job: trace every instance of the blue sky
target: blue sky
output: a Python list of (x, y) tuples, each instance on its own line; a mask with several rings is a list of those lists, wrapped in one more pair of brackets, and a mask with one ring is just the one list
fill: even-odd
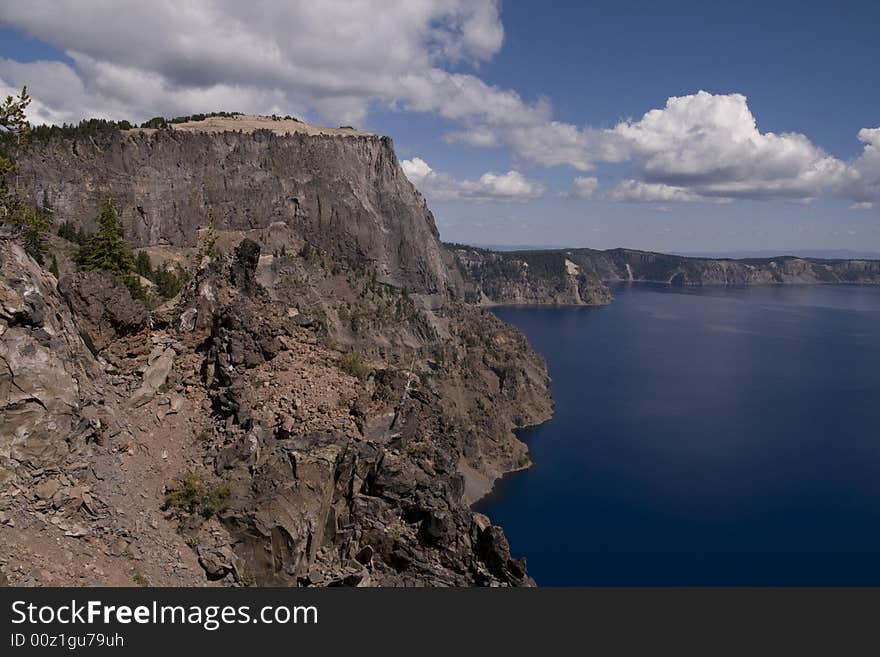
[(754, 2), (555, 2), (432, 0), (401, 2), (252, 3), (246, 11), (231, 2), (155, 3), (110, 13), (98, 2), (36, 2), (0, 8), (0, 86), (10, 90), (26, 82), (36, 99), (33, 120), (61, 121), (96, 115), (131, 119), (223, 109), (262, 113), (289, 112), (319, 123), (353, 123), (392, 136), (409, 177), (428, 198), (444, 239), (469, 243), (630, 247), (683, 252), (842, 249), (880, 252), (880, 129), (880, 87), (878, 83), (880, 2)]

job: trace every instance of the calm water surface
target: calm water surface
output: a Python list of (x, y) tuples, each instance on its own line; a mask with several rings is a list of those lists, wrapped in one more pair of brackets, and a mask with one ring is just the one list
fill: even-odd
[(535, 462), (533, 469), (506, 477), (477, 508), (505, 528), (515, 555), (527, 555), (530, 572), (540, 585), (781, 585), (880, 584), (880, 288), (864, 286), (815, 286), (691, 289), (639, 285), (613, 287), (614, 303), (603, 308), (499, 308), (496, 315), (520, 328), (548, 361), (557, 413), (549, 423), (523, 432)]

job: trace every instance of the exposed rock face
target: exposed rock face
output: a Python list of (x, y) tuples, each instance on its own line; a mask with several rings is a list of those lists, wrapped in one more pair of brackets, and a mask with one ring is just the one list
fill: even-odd
[(573, 261), (606, 281), (639, 281), (677, 284), (720, 285), (857, 283), (868, 284), (880, 284), (880, 261), (862, 260), (825, 260), (785, 256), (773, 258), (735, 260), (695, 258), (624, 249), (601, 251), (577, 249), (566, 252)]
[[(44, 290), (67, 323), (57, 329), (81, 351), (61, 358), (88, 364), (94, 376), (78, 377), (80, 407), (96, 398), (105, 414), (92, 423), (90, 412), (51, 408), (39, 422), (56, 422), (66, 413), (99, 428), (84, 464), (49, 455), (51, 469), (32, 472), (34, 493), (14, 498), (0, 489), (0, 510), (8, 509), (18, 526), (0, 546), (0, 571), (17, 562), (15, 582), (31, 582), (28, 565), (42, 563), (35, 547), (49, 523), (61, 528), (65, 554), (86, 563), (80, 537), (103, 545), (101, 561), (124, 579), (110, 579), (107, 570), (61, 565), (36, 581), (87, 584), (136, 581), (165, 584), (206, 582), (302, 585), (531, 585), (524, 563), (512, 558), (502, 531), (468, 508), (503, 473), (529, 465), (527, 450), (511, 429), (547, 420), (551, 413), (546, 366), (518, 331), (481, 309), (462, 303), (464, 276), (440, 242), (423, 200), (401, 173), (389, 141), (370, 136), (138, 132), (42, 145), (25, 164), (36, 198), (46, 191), (58, 219), (88, 223), (101, 196), (111, 192), (119, 205), (133, 243), (184, 258), (211, 208), (220, 233), (218, 256), (199, 269), (177, 301), (147, 315), (113, 279), (95, 273), (66, 275), (60, 288), (65, 302), (50, 287)], [(4, 276), (13, 291), (19, 270), (54, 281), (26, 258)], [(26, 372), (34, 353), (26, 345), (12, 353), (10, 372)], [(589, 280), (563, 263), (574, 287), (559, 292), (586, 297)], [(13, 439), (3, 440), (18, 468), (27, 456)], [(19, 406), (9, 405), (1, 417), (14, 427)], [(79, 435), (65, 424), (60, 432), (67, 445)], [(9, 310), (9, 327), (19, 326), (21, 312)]]
[(103, 271), (83, 271), (61, 278), (57, 287), (77, 318), (77, 325), (80, 333), (93, 353), (98, 354), (113, 344), (118, 337), (139, 333), (147, 324), (150, 315), (143, 304), (133, 299), (124, 284), (116, 280), (110, 273)]
[(0, 239), (0, 395), (0, 479), (21, 467), (47, 467), (63, 463), (71, 452), (99, 433), (104, 412), (100, 399), (99, 382), (103, 373), (94, 357), (80, 337), (73, 316), (57, 293), (55, 279), (27, 256), (16, 243)]
[[(459, 471), (459, 461), (467, 450), (476, 459), (488, 437), (500, 443), (480, 456), (503, 472), (505, 436), (511, 420), (500, 412), (493, 432), (463, 426), (462, 411), (446, 405), (437, 387), (423, 385), (409, 377), (394, 377), (390, 368), (356, 379), (338, 370), (329, 384), (321, 383), (316, 388), (339, 396), (336, 405), (324, 403), (312, 410), (306, 401), (316, 381), (326, 381), (318, 362), (332, 362), (333, 358), (270, 294), (255, 283), (260, 258), (257, 243), (245, 238), (227, 263), (217, 262), (200, 272), (180, 301), (178, 314), (197, 313), (187, 327), (205, 327), (182, 337), (205, 356), (199, 370), (221, 432), (219, 440), (204, 444), (204, 460), (213, 463), (213, 472), (204, 476), (215, 490), (223, 490), (229, 501), (212, 524), (184, 513), (180, 528), (198, 548), (200, 561), (210, 579), (228, 578), (265, 585), (529, 585), (524, 563), (512, 559), (500, 528), (481, 525), (465, 500), (466, 479)], [(510, 382), (498, 384), (495, 394), (515, 405), (517, 370), (509, 371)], [(306, 353), (312, 366), (304, 373), (297, 364)], [(379, 428), (372, 418), (390, 417), (384, 428)], [(484, 390), (479, 400), (487, 399), (493, 390)], [(517, 454), (520, 466), (526, 452)]]
[[(130, 347), (114, 353), (117, 366), (92, 353), (79, 334), (80, 317), (67, 306), (49, 277), (14, 244), (2, 242), (2, 323), (3, 389), (0, 497), (0, 571), (16, 584), (261, 584), (315, 586), (436, 585), (532, 585), (523, 562), (512, 558), (502, 530), (469, 509), (468, 476), (479, 476), (478, 496), (498, 474), (527, 462), (525, 448), (510, 434), (511, 425), (543, 420), (549, 412), (545, 370), (538, 356), (512, 357), (527, 346), (520, 334), (485, 312), (455, 304), (432, 312), (392, 288), (375, 288), (369, 273), (313, 254), (286, 257), (281, 271), (297, 272), (297, 291), (262, 287), (272, 260), (261, 257), (259, 231), (197, 273), (176, 304), (115, 340)], [(350, 334), (333, 324), (340, 340), (361, 345), (360, 352), (340, 353), (320, 321), (303, 322), (290, 303), (318, 312), (308, 299), (323, 284), (362, 300), (358, 311), (380, 318), (388, 307), (398, 308), (399, 335), (378, 345), (369, 321)], [(447, 352), (438, 351), (433, 326), (446, 326)], [(327, 313), (340, 313), (330, 294), (319, 296)], [(407, 343), (407, 364), (400, 362), (397, 339)], [(76, 311), (92, 317), (92, 305), (73, 303)]]
[(686, 257), (625, 249), (599, 250), (581, 249), (499, 252), (458, 245), (446, 245), (462, 272), (466, 299), (483, 305), (504, 304), (528, 304), (575, 305), (608, 303), (612, 297), (603, 282), (652, 282), (679, 285), (735, 285), (853, 283), (880, 284), (880, 261), (862, 260), (825, 260), (784, 256), (776, 258), (734, 260)]
[(577, 249), (498, 253), (467, 247), (452, 247), (458, 259), (480, 286), (484, 301), (506, 303), (579, 303), (577, 295), (573, 295), (572, 273), (591, 283), (592, 293), (578, 295), (588, 303), (605, 303), (610, 297), (600, 282), (653, 282), (683, 285), (741, 285), (849, 283), (880, 284), (880, 261), (862, 260), (825, 260), (787, 256), (775, 258), (733, 260), (686, 257), (627, 249), (598, 250)]
[(37, 204), (46, 196), (55, 210), (56, 221), (70, 220), (91, 227), (99, 201), (112, 194), (133, 246), (169, 245), (195, 246), (198, 227), (208, 226), (210, 210), (218, 229), (239, 230), (264, 227), (282, 221), (311, 243), (336, 256), (374, 269), (381, 280), (416, 291), (445, 294), (455, 281), (447, 271), (433, 218), (424, 200), (402, 173), (389, 138), (371, 136), (279, 135), (264, 129), (249, 133), (163, 130), (149, 131), (116, 132), (94, 139), (56, 140), (34, 145), (21, 167), (20, 180), (28, 186)]
[(609, 303), (611, 296), (607, 289), (592, 270), (584, 268), (562, 251), (508, 252), (497, 252), (457, 245), (448, 245), (461, 268), (468, 283), (466, 295), (470, 301), (486, 305), (505, 304), (595, 305)]

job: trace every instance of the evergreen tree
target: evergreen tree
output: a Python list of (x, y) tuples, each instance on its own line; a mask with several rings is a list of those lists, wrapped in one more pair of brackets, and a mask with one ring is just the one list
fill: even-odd
[(46, 214), (40, 209), (24, 204), (17, 204), (16, 214), (19, 219), (20, 235), (21, 242), (25, 252), (40, 264), (44, 264), (45, 244), (45, 235), (51, 227), (51, 222)]
[(56, 279), (60, 278), (59, 269), (57, 259), (55, 254), (53, 252), (51, 259), (49, 270), (55, 277)]
[(80, 249), (77, 258), (78, 264), (82, 269), (89, 270), (101, 269), (108, 271), (131, 287), (136, 281), (133, 275), (135, 260), (132, 252), (124, 241), (124, 231), (120, 219), (113, 206), (112, 200), (108, 198), (101, 206), (99, 215), (97, 219), (98, 231), (87, 239)]
[(135, 260), (134, 270), (138, 275), (151, 280), (154, 274), (150, 258), (145, 252), (141, 251), (136, 255)]
[(26, 115), (26, 109), (31, 100), (25, 86), (17, 97), (9, 95), (0, 106), (0, 221), (17, 228), (23, 246), (26, 252), (42, 264), (45, 251), (44, 235), (51, 227), (49, 213), (24, 202), (17, 192), (16, 186), (20, 155), (27, 148), (31, 131)]
[(0, 212), (3, 216), (4, 221), (10, 221), (10, 209), (7, 204), (14, 199), (15, 193), (14, 186), (11, 190), (9, 185), (19, 167), (18, 158), (20, 154), (27, 146), (30, 133), (30, 126), (25, 113), (27, 107), (31, 100), (25, 87), (17, 98), (10, 94), (0, 106)]

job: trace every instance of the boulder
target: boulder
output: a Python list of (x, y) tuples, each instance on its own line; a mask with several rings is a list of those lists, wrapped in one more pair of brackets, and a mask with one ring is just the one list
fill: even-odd
[(130, 403), (132, 406), (139, 407), (144, 405), (154, 398), (159, 389), (165, 384), (174, 364), (175, 354), (174, 349), (169, 347), (164, 350), (147, 368), (144, 373), (142, 383), (138, 390), (131, 396)]

